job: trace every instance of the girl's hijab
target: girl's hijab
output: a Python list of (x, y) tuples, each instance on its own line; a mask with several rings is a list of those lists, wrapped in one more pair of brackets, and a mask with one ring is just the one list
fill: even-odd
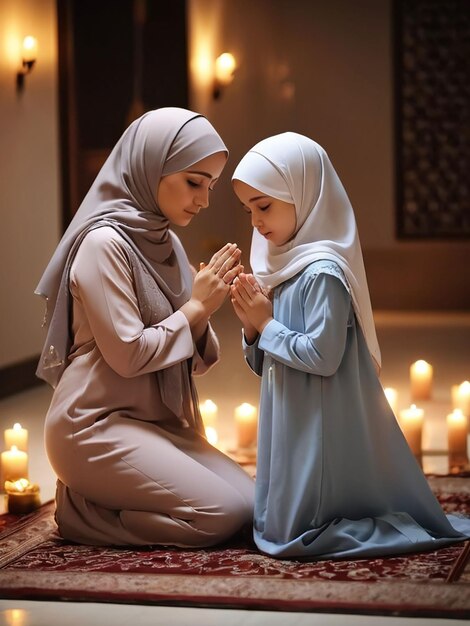
[(276, 246), (267, 240), (255, 229), (253, 233), (250, 261), (253, 272), (259, 282), (266, 287), (273, 288), (294, 276), (315, 260), (326, 259), (335, 261), (343, 271), (349, 286), (356, 315), (363, 331), (370, 352), (379, 369), (382, 361), (376, 334), (362, 253), (353, 210), (345, 190), (324, 149), (311, 139), (293, 132), (286, 132), (266, 139), (255, 145), (242, 159), (234, 172), (232, 180), (239, 180), (270, 196), (295, 205), (297, 222), (295, 234), (290, 241), (281, 246)]
[(107, 159), (62, 238), (35, 291), (48, 300), (44, 323), (47, 335), (36, 374), (55, 388), (67, 364), (67, 358), (71, 345), (71, 307), (68, 283), (70, 268), (81, 241), (89, 230), (106, 225), (112, 227), (121, 234), (157, 283), (175, 310), (190, 297), (192, 279), (188, 260), (179, 240), (169, 229), (169, 223), (156, 204), (157, 188), (162, 177), (186, 169), (195, 163), (217, 152), (229, 153), (221, 138), (206, 118), (194, 112), (179, 108), (169, 107), (148, 112), (132, 123), (124, 133)]

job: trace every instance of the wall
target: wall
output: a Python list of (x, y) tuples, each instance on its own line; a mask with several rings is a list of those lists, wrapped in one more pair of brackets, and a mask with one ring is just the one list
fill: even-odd
[[(303, 0), (188, 0), (189, 63), (191, 72), (190, 106), (210, 117), (232, 151), (226, 172), (213, 195), (212, 206), (189, 227), (180, 232), (192, 262), (205, 261), (222, 242), (234, 239), (248, 252), (251, 228), (231, 189), (229, 177), (239, 159), (258, 139), (289, 129), (311, 135), (327, 148), (356, 209), (374, 308), (470, 309), (468, 243), (424, 242), (398, 242), (394, 236), (394, 164), (391, 0), (331, 0), (322, 3)], [(55, 0), (0, 0), (0, 280), (1, 305), (0, 342), (0, 368), (34, 357), (41, 349), (43, 304), (32, 292), (59, 238), (60, 222), (59, 191), (60, 174), (57, 95), (57, 49)], [(224, 363), (200, 384), (201, 394), (216, 389), (245, 389), (247, 401), (255, 401), (257, 389), (256, 377), (246, 376), (239, 349), (239, 328), (227, 303), (213, 321), (221, 335)], [(239, 63), (235, 81), (216, 102), (211, 97), (211, 65), (215, 57), (226, 49), (234, 53)], [(15, 90), (15, 76), (19, 63), (18, 43), (31, 31), (39, 40), (39, 59), (19, 98)]]
[[(202, 254), (195, 244), (199, 234), (204, 242), (212, 241), (216, 232), (249, 248), (249, 225), (230, 189), (229, 178), (239, 158), (258, 140), (271, 134), (291, 130), (310, 135), (326, 148), (349, 194), (356, 214), (374, 308), (387, 309), (470, 309), (469, 270), (470, 242), (404, 242), (395, 239), (393, 65), (391, 0), (330, 0), (324, 3), (305, 0), (189, 0), (189, 19), (191, 82), (191, 107), (209, 116), (232, 152), (224, 180), (220, 182), (210, 213), (190, 234), (189, 251)], [(210, 75), (204, 68), (222, 51), (231, 51), (240, 62), (235, 81), (216, 102), (210, 98)]]
[[(58, 135), (56, 21), (54, 0), (0, 0), (0, 213), (1, 217), (0, 238), (0, 283), (1, 305), (0, 344), (0, 367), (24, 361), (38, 354), (42, 345), (43, 333), (41, 326), (44, 309), (44, 302), (32, 293), (57, 242), (59, 234), (59, 170)], [(38, 60), (31, 74), (26, 76), (24, 93), (16, 94), (15, 76), (20, 63), (19, 47), (24, 37), (31, 33), (38, 39)]]

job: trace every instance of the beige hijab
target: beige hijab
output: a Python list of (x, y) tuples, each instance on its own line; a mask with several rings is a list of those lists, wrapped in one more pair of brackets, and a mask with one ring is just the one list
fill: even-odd
[[(72, 262), (83, 238), (89, 230), (106, 225), (112, 227), (120, 233), (159, 286), (175, 311), (190, 298), (192, 278), (188, 261), (180, 241), (169, 229), (169, 223), (156, 204), (156, 193), (160, 179), (164, 176), (186, 169), (195, 163), (217, 152), (229, 153), (221, 138), (206, 118), (194, 112), (178, 108), (169, 107), (148, 112), (132, 123), (119, 140), (103, 166), (61, 240), (34, 293), (46, 297), (47, 305), (45, 320), (47, 335), (36, 374), (55, 388), (67, 364), (67, 358), (71, 345), (71, 305), (69, 289), (69, 275)], [(175, 400), (170, 397), (182, 390), (166, 392), (161, 383), (161, 392), (165, 402), (177, 415), (181, 408), (181, 396)]]
[(234, 172), (233, 177), (270, 196), (295, 205), (297, 221), (295, 236), (283, 246), (276, 246), (254, 230), (253, 234), (250, 261), (253, 272), (262, 285), (272, 288), (294, 276), (313, 261), (323, 259), (334, 260), (344, 272), (349, 287), (356, 316), (363, 331), (370, 352), (378, 368), (382, 362), (376, 334), (362, 253), (353, 209), (343, 186), (325, 150), (319, 144), (304, 136), (290, 131), (266, 139), (255, 145), (242, 159)]

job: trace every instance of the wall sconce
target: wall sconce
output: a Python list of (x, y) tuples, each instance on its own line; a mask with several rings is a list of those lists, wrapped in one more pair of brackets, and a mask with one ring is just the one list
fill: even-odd
[(233, 55), (226, 52), (217, 57), (215, 64), (215, 73), (213, 93), (213, 98), (216, 99), (220, 98), (222, 93), (223, 89), (233, 81), (236, 67), (236, 61)]
[(31, 72), (37, 59), (37, 55), (38, 47), (36, 38), (32, 36), (28, 36), (23, 40), (22, 49), (22, 69), (17, 74), (16, 79), (17, 91), (21, 92), (24, 87), (25, 76)]

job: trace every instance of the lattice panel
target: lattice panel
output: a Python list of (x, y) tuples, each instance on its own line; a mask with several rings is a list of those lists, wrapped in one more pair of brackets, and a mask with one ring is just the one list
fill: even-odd
[(398, 192), (397, 225), (398, 236), (404, 238), (470, 238), (470, 0), (396, 0), (396, 43), (397, 184)]

